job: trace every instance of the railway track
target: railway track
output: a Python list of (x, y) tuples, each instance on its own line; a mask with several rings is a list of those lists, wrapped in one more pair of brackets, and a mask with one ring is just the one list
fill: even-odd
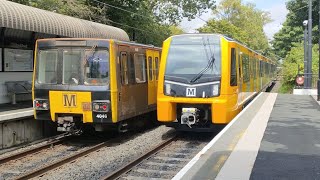
[[(108, 145), (113, 139), (106, 141), (105, 140), (101, 142), (96, 140), (92, 141), (87, 141), (86, 139), (82, 142), (76, 142), (76, 145), (71, 145), (74, 144), (75, 139), (68, 136), (64, 136), (64, 137), (57, 139), (40, 146), (8, 156), (4, 157), (0, 159), (0, 169), (9, 169), (7, 170), (3, 170), (2, 174), (0, 171), (0, 179), (28, 179), (40, 176), (45, 173), (63, 165), (73, 161), (88, 154)], [(61, 146), (60, 149), (56, 147)], [(115, 141), (118, 138), (114, 138)], [(30, 161), (32, 162), (30, 166)]]
[(69, 137), (71, 136), (71, 134), (65, 133), (53, 139), (48, 140), (48, 142), (42, 145), (34, 147), (35, 148), (28, 149), (24, 151), (7, 156), (0, 158), (0, 166), (5, 163), (10, 161), (19, 159), (29, 155), (34, 154), (40, 151), (62, 143)]
[(105, 180), (122, 179), (148, 179), (157, 178), (166, 179), (170, 179), (191, 160), (193, 156), (194, 156), (209, 142), (211, 138), (204, 140), (195, 139), (191, 140), (187, 138), (182, 137), (182, 138), (177, 135), (170, 138), (163, 143), (131, 162), (118, 169), (111, 174), (105, 176), (101, 178)]

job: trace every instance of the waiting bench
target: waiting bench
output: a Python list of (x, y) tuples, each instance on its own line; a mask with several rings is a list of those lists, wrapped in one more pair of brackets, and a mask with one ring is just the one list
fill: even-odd
[(19, 94), (31, 94), (32, 92), (32, 81), (6, 81), (5, 84), (7, 88), (8, 93), (11, 95), (12, 99), (12, 104), (16, 104), (16, 95)]

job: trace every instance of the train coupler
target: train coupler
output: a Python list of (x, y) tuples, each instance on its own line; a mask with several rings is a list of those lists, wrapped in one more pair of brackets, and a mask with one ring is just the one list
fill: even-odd
[(181, 124), (185, 124), (189, 126), (189, 128), (192, 128), (192, 124), (193, 125), (199, 122), (200, 113), (199, 115), (200, 110), (196, 108), (182, 108), (181, 120)]
[(72, 116), (66, 116), (62, 117), (58, 117), (57, 124), (57, 131), (64, 132), (70, 132), (75, 130), (75, 124), (74, 120)]

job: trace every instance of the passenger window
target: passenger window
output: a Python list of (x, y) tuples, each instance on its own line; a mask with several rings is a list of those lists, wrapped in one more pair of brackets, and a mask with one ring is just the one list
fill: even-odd
[(121, 81), (123, 85), (127, 85), (128, 83), (128, 61), (127, 54), (126, 52), (122, 52), (121, 55), (121, 65), (120, 63), (121, 69)]
[(153, 69), (152, 66), (153, 68), (152, 63), (152, 58), (150, 55), (148, 58), (148, 63), (149, 67), (148, 65), (149, 73), (149, 81), (152, 81), (153, 79), (153, 72), (152, 74)]
[(136, 83), (135, 78), (135, 73), (134, 58), (134, 54), (131, 54), (128, 58), (128, 70), (129, 74), (128, 76), (129, 80), (129, 84), (133, 84)]
[(146, 82), (145, 64), (145, 56), (142, 54), (134, 54), (134, 63), (135, 75), (135, 79), (136, 83), (142, 83)]
[(243, 81), (246, 82), (250, 81), (250, 73), (249, 75), (250, 71), (249, 60), (249, 56), (245, 54), (243, 56), (242, 67), (243, 65)]
[(155, 80), (158, 80), (159, 66), (159, 61), (158, 57), (155, 57), (155, 75), (154, 73), (155, 77)]
[(235, 48), (232, 48), (231, 51), (231, 69), (230, 74), (231, 72), (230, 77), (230, 86), (237, 86), (237, 74), (236, 69), (237, 71), (236, 64), (236, 53)]

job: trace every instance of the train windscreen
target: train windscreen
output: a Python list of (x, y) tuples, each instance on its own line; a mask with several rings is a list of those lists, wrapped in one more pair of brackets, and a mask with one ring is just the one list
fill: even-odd
[(167, 59), (166, 69), (165, 74), (166, 76), (175, 77), (177, 81), (185, 79), (189, 82), (195, 81), (201, 78), (204, 79), (208, 78), (211, 79), (215, 76), (220, 76), (221, 72), (221, 52), (220, 43), (219, 39), (216, 39), (209, 36), (185, 36), (181, 37), (177, 36), (172, 38)]
[(52, 84), (75, 85), (93, 85), (97, 86), (109, 84), (109, 54), (108, 50), (104, 49), (73, 48), (59, 48), (57, 49), (39, 50), (36, 69), (37, 70), (36, 77), (36, 82), (39, 84)]

